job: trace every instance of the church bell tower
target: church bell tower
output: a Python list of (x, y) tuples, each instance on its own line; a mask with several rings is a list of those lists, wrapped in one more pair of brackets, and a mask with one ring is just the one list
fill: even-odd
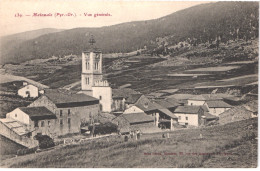
[(101, 111), (106, 112), (111, 112), (112, 106), (112, 89), (107, 81), (108, 80), (103, 80), (102, 73), (102, 54), (101, 50), (94, 47), (95, 41), (93, 37), (92, 35), (89, 41), (90, 47), (88, 50), (82, 52), (82, 64), (81, 85), (81, 92), (79, 93), (83, 93), (94, 97), (98, 99), (99, 99)]
[(101, 50), (94, 47), (95, 41), (92, 35), (89, 41), (90, 47), (88, 50), (82, 52), (82, 68), (81, 83), (82, 91), (83, 91), (87, 92), (85, 93), (92, 96), (92, 87), (94, 86), (95, 82), (103, 80), (102, 79), (102, 54)]

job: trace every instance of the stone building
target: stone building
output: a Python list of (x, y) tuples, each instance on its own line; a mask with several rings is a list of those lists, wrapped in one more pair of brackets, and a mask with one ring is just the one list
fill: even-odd
[(51, 135), (53, 130), (55, 130), (55, 120), (57, 119), (56, 115), (46, 108), (46, 107), (41, 106), (39, 107), (23, 107), (17, 108), (11, 112), (6, 114), (6, 118), (9, 118), (19, 122), (19, 123), (23, 125), (23, 129), (21, 126), (20, 130), (24, 129), (24, 132), (27, 132), (27, 136), (29, 137), (33, 137), (38, 134), (49, 135)]
[(81, 127), (85, 126), (97, 120), (100, 112), (99, 100), (93, 97), (83, 94), (77, 94), (70, 91), (53, 89), (47, 89), (44, 94), (28, 106), (31, 107), (44, 106), (56, 115), (57, 119), (56, 119), (54, 124), (55, 126), (52, 132), (52, 136), (63, 135), (70, 133), (77, 133), (81, 131)]

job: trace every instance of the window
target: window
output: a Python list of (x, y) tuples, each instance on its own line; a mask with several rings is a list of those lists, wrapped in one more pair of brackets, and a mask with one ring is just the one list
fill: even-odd
[(71, 113), (69, 108), (68, 111), (68, 115), (72, 114)]
[(44, 121), (41, 121), (41, 127), (44, 127)]
[(71, 122), (71, 118), (68, 118), (68, 124), (70, 127)]
[(15, 114), (15, 117), (17, 117), (17, 114)]
[(99, 99), (102, 100), (102, 96), (99, 96)]
[(186, 120), (188, 120), (188, 117), (186, 117)]
[(89, 77), (87, 77), (86, 80), (86, 84), (90, 85), (89, 84)]
[(61, 118), (60, 120), (60, 124), (62, 127), (63, 123), (63, 120)]
[(38, 120), (34, 121), (34, 127), (38, 127), (38, 121), (36, 121)]
[(50, 121), (48, 121), (48, 125), (50, 125)]
[(194, 103), (191, 103), (191, 107), (193, 104)]
[(181, 116), (179, 116), (178, 119), (181, 120)]
[(89, 62), (87, 62), (87, 68), (85, 69), (89, 70), (90, 69), (89, 66)]
[(60, 112), (60, 117), (62, 117), (62, 113), (63, 114), (61, 109)]

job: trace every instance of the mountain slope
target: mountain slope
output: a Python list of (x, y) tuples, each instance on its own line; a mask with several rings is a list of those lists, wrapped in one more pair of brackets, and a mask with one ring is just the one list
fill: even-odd
[(8, 49), (3, 49), (1, 56), (1, 64), (14, 61), (19, 62), (37, 58), (46, 58), (54, 55), (57, 56), (61, 56), (71, 54), (80, 54), (82, 50), (86, 49), (88, 46), (89, 35), (94, 34), (97, 43), (96, 46), (100, 47), (104, 53), (115, 52), (129, 52), (145, 46), (149, 48), (153, 48), (156, 39), (162, 37), (169, 36), (169, 45), (174, 44), (189, 39), (198, 39), (202, 42), (215, 39), (217, 36), (221, 36), (223, 40), (232, 38), (235, 36), (242, 38), (250, 32), (254, 32), (255, 36), (258, 36), (258, 12), (259, 4), (256, 2), (219, 2), (200, 5), (179, 11), (167, 16), (155, 20), (132, 22), (98, 28), (78, 28), (45, 35), (24, 42), (17, 47)]

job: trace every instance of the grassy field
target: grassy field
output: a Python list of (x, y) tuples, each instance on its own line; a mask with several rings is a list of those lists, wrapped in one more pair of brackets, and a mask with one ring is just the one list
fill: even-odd
[[(163, 58), (156, 56), (143, 55), (118, 58), (104, 58), (103, 65), (104, 76), (109, 82), (113, 88), (130, 83), (132, 88), (145, 94), (167, 89), (184, 89), (198, 87), (216, 86), (220, 87), (222, 86), (226, 87), (230, 85), (237, 85), (242, 86), (256, 82), (256, 78), (247, 78), (242, 81), (232, 80), (228, 82), (217, 82), (220, 80), (249, 75), (256, 74), (258, 70), (258, 63), (255, 57), (258, 51), (258, 40), (256, 39), (249, 43), (242, 41), (233, 42), (227, 45), (221, 45), (219, 49), (210, 49), (204, 46), (200, 46), (190, 49), (184, 50), (174, 55)], [(30, 62), (19, 65), (6, 65), (3, 67), (7, 73), (24, 76), (54, 88), (64, 87), (65, 86), (80, 81), (81, 75), (81, 57), (75, 57), (74, 60), (69, 61), (65, 59), (57, 60), (51, 60), (40, 62)], [(80, 89), (80, 84), (74, 87), (76, 90)]]
[[(162, 138), (162, 133), (151, 134), (143, 135), (139, 141), (131, 140), (127, 142), (123, 142), (123, 137), (113, 137), (94, 141), (79, 145), (71, 145), (44, 152), (36, 154), (27, 155), (1, 161), (1, 167), (28, 167), (30, 168), (39, 167), (111, 167), (118, 168), (135, 167), (158, 167), (162, 168), (169, 167), (179, 168), (186, 167), (257, 167), (257, 140), (255, 139), (257, 135), (257, 118), (231, 123), (225, 125), (212, 127), (175, 131), (170, 133), (170, 139)], [(199, 137), (202, 133), (202, 138)]]

